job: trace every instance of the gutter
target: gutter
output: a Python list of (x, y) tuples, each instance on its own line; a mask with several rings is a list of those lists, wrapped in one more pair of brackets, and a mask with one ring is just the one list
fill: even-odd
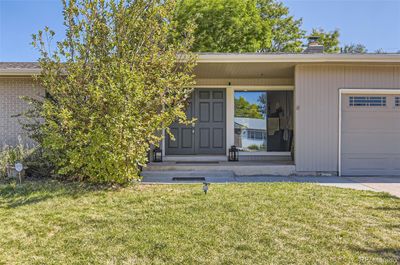
[(198, 56), (198, 63), (255, 63), (260, 62), (303, 63), (361, 63), (365, 62), (378, 63), (400, 63), (400, 54), (263, 54), (259, 53), (245, 54), (214, 54), (200, 53)]

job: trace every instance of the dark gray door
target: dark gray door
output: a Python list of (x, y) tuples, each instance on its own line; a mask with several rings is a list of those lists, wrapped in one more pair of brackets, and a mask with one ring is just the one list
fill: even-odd
[(197, 119), (194, 126), (186, 126), (174, 123), (170, 128), (176, 140), (172, 141), (168, 135), (166, 138), (166, 154), (173, 155), (198, 154), (225, 154), (226, 146), (225, 147), (226, 137), (226, 100), (225, 89), (196, 89), (193, 94), (187, 110), (188, 119), (189, 118), (193, 117)]
[(195, 106), (195, 112), (197, 120), (195, 127), (195, 150), (197, 154), (225, 154), (225, 128), (226, 124), (225, 91), (224, 89), (196, 89)]
[[(194, 133), (195, 131), (193, 126), (189, 126), (180, 124), (179, 122), (174, 122), (170, 127), (170, 131), (174, 136), (175, 140), (171, 139), (171, 138), (167, 133), (166, 138), (166, 144), (165, 146), (167, 155), (194, 154), (195, 150), (194, 139), (195, 135)], [(188, 119), (192, 119), (194, 112), (194, 102), (195, 94), (193, 93), (191, 97), (187, 103), (186, 115)]]

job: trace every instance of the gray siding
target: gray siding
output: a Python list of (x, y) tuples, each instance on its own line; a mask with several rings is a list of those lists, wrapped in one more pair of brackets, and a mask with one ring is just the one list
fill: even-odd
[(366, 88), (383, 89), (391, 88), (400, 89), (400, 67), (390, 66), (330, 65), (297, 65), (295, 72), (295, 104), (296, 108), (295, 119), (295, 162), (297, 171), (321, 171), (338, 172), (338, 142), (339, 112), (338, 108), (339, 96), (338, 92), (339, 88)]

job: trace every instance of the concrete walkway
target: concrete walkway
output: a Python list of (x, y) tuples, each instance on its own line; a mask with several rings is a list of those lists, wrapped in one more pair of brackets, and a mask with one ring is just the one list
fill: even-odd
[(347, 177), (345, 178), (355, 182), (363, 185), (367, 187), (371, 188), (376, 191), (386, 192), (394, 196), (396, 196), (400, 198), (400, 177)]
[[(233, 177), (205, 177), (205, 181), (212, 183), (246, 183), (265, 182), (269, 183), (276, 182), (286, 182), (309, 183), (314, 183), (319, 185), (343, 188), (349, 188), (359, 190), (366, 190), (380, 192), (386, 192), (394, 196), (400, 197), (400, 177), (353, 177), (323, 176), (313, 177), (315, 176), (235, 176)], [(167, 184), (198, 183), (203, 181), (172, 181), (160, 178), (156, 179), (148, 179), (144, 178), (142, 183), (151, 184)]]

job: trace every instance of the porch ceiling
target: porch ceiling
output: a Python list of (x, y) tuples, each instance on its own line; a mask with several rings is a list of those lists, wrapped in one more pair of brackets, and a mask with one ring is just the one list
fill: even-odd
[(195, 69), (195, 73), (197, 78), (294, 78), (294, 69), (295, 63), (290, 63), (284, 62), (280, 63), (262, 62), (247, 62), (212, 63), (204, 63), (200, 62)]

